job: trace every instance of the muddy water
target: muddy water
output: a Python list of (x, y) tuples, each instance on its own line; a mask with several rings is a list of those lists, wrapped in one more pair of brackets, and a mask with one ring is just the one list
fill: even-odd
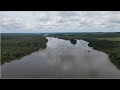
[(15, 60), (8, 63), (6, 63), (3, 65), (2, 66), (2, 78), (120, 78), (120, 70), (116, 69), (116, 68), (110, 61), (108, 57), (105, 53), (97, 51), (88, 46), (88, 42), (87, 42), (83, 40), (77, 40), (77, 44), (73, 44), (70, 42), (71, 41), (54, 38), (47, 37), (48, 40), (47, 47), (45, 50), (40, 50), (22, 58), (19, 60)]

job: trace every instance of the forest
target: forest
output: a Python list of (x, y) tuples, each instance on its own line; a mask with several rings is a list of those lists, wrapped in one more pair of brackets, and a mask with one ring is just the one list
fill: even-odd
[[(31, 54), (31, 53), (41, 49), (45, 49), (47, 47), (46, 44), (48, 41), (44, 35), (45, 34), (1, 34), (1, 63), (3, 64), (12, 60), (19, 59), (24, 56), (27, 55)], [(92, 47), (97, 50), (102, 51), (109, 55), (110, 60), (119, 70), (120, 68), (120, 33), (118, 32), (114, 33), (57, 33), (46, 35), (49, 37), (54, 37), (62, 39), (69, 40), (74, 44), (76, 43), (75, 39), (81, 39), (89, 42), (89, 46)]]
[(38, 34), (14, 34), (10, 33), (12, 34), (1, 34), (1, 63), (4, 64), (5, 62), (9, 62), (16, 59), (19, 59), (24, 56), (32, 53), (33, 52), (34, 52), (40, 49), (44, 49), (46, 48), (46, 44), (48, 40), (43, 36)]
[(89, 42), (89, 46), (92, 47), (97, 50), (102, 51), (109, 55), (110, 61), (115, 65), (116, 65), (117, 68), (120, 69), (120, 32), (115, 32), (117, 33), (77, 33), (71, 34), (73, 33), (62, 34), (64, 33), (58, 34), (52, 34), (48, 36), (53, 37), (54, 37), (62, 39), (69, 40), (74, 39), (72, 40), (77, 39), (82, 39)]

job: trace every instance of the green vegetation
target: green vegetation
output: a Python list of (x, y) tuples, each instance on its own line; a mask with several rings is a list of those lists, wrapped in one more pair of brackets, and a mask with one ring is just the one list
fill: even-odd
[(82, 39), (89, 42), (89, 46), (92, 47), (97, 50), (102, 51), (108, 54), (110, 59), (113, 64), (117, 66), (118, 69), (120, 69), (120, 33), (77, 33), (73, 34), (56, 34), (48, 35), (52, 37), (56, 37), (58, 38), (67, 40), (74, 39)]
[(74, 45), (77, 43), (77, 40), (71, 39), (70, 38), (70, 42)]
[(31, 54), (31, 53), (40, 49), (42, 49), (46, 48), (47, 39), (43, 36), (42, 35), (34, 34), (1, 34), (1, 62), (2, 64), (6, 62), (9, 62), (13, 60), (18, 59), (26, 55)]
[(117, 41), (116, 39), (116, 42), (114, 38), (114, 41), (108, 40), (103, 40), (95, 39), (91, 40), (91, 39), (86, 40), (90, 43), (89, 46), (94, 47), (94, 49), (101, 51), (102, 51), (108, 54), (110, 59), (113, 64), (117, 66), (118, 69), (120, 69), (120, 41)]
[(117, 37), (113, 38), (96, 38), (100, 40), (104, 40), (115, 41), (120, 41), (120, 37)]
[[(39, 34), (1, 34), (1, 58), (2, 64), (6, 62), (8, 62), (12, 60), (18, 59), (26, 55), (31, 54), (31, 53), (40, 49), (46, 48), (47, 39), (43, 36)], [(75, 43), (75, 39), (82, 39), (89, 42), (89, 46), (92, 47), (97, 50), (102, 51), (108, 54), (111, 61), (114, 65), (116, 65), (120, 70), (120, 33), (65, 33), (67, 34), (62, 33), (60, 34), (51, 34), (47, 36), (52, 37), (54, 37), (67, 40), (72, 40), (70, 41), (74, 44)]]

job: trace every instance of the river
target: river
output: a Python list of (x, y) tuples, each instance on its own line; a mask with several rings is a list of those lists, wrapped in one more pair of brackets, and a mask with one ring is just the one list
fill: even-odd
[(120, 78), (120, 70), (117, 69), (110, 61), (108, 57), (105, 53), (95, 50), (87, 45), (89, 43), (83, 40), (77, 40), (77, 42), (76, 44), (72, 44), (69, 40), (65, 40), (51, 37), (47, 37), (48, 40), (47, 47), (46, 49), (37, 51), (18, 60), (14, 60), (8, 63), (3, 64), (1, 68), (2, 78)]

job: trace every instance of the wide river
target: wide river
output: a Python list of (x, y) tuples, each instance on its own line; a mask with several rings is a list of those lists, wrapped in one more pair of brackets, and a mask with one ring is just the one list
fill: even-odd
[(88, 46), (88, 42), (87, 42), (83, 40), (77, 40), (77, 42), (75, 45), (73, 44), (68, 40), (59, 39), (57, 38), (47, 37), (48, 40), (47, 47), (46, 49), (37, 51), (18, 60), (14, 60), (8, 63), (3, 64), (1, 68), (2, 78), (120, 78), (120, 70), (117, 69), (110, 61), (108, 57), (105, 53), (97, 51), (92, 48)]

